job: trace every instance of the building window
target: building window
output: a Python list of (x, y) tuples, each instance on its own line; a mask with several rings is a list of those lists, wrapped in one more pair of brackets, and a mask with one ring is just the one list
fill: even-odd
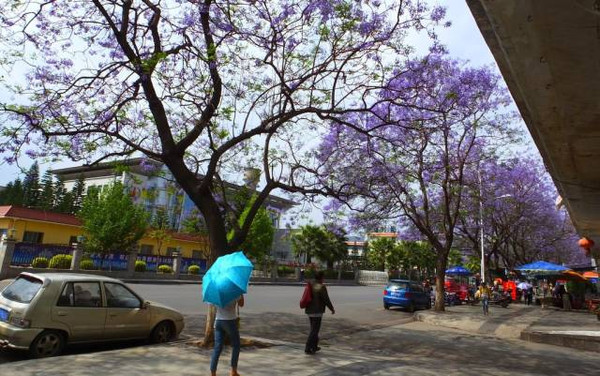
[(202, 251), (198, 250), (193, 250), (192, 253), (192, 258), (197, 259), (203, 259), (204, 257), (204, 253)]
[(177, 248), (173, 247), (167, 247), (166, 252), (166, 256), (173, 256), (173, 253), (177, 252)]
[(0, 229), (0, 240), (4, 235), (8, 236), (8, 229)]
[(30, 243), (41, 244), (42, 242), (43, 237), (44, 233), (40, 232), (37, 232), (25, 231), (23, 237), (23, 242)]
[(68, 244), (71, 245), (75, 244), (73, 243), (78, 243), (78, 241), (77, 236), (70, 236)]
[(140, 250), (140, 254), (145, 255), (152, 255), (153, 253), (153, 245), (143, 244), (142, 243)]

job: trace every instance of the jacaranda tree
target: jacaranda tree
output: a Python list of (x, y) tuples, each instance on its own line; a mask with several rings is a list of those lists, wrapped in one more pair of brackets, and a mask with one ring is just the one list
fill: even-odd
[(480, 209), (483, 216), (484, 247), (487, 267), (498, 267), (512, 269), (517, 266), (537, 260), (543, 260), (560, 263), (577, 260), (581, 253), (577, 248), (577, 236), (565, 210), (558, 210), (554, 204), (558, 194), (547, 173), (545, 168), (539, 159), (522, 155), (518, 157), (490, 158), (479, 166), (477, 171), (472, 171), (471, 193), (467, 196), (457, 233), (464, 240), (464, 244), (474, 250), (473, 255), (480, 259), (481, 226)]
[(344, 122), (355, 124), (355, 129), (337, 123), (322, 143), (319, 158), (327, 168), (332, 191), (339, 192), (337, 206), (344, 205), (358, 213), (355, 218), (365, 221), (383, 218), (408, 221), (420, 232), (422, 239), (428, 242), (436, 253), (437, 294), (435, 309), (444, 310), (444, 279), (449, 253), (452, 248), (456, 229), (467, 191), (465, 173), (485, 157), (484, 146), (509, 135), (507, 117), (502, 111), (509, 101), (499, 78), (486, 68), (473, 69), (440, 54), (409, 62), (380, 94), (386, 101), (374, 107), (370, 114), (350, 114)]
[[(38, 158), (54, 159), (64, 156), (76, 161), (97, 162), (110, 158), (140, 154), (164, 163), (204, 217), (213, 258), (239, 248), (248, 233), (252, 220), (270, 193), (278, 189), (309, 194), (328, 194), (320, 179), (311, 178), (314, 168), (313, 139), (334, 121), (369, 110), (376, 104), (375, 94), (388, 82), (412, 50), (403, 42), (408, 32), (418, 29), (436, 43), (432, 28), (444, 18), (444, 8), (429, 8), (423, 0), (388, 0), (366, 1), (342, 0), (105, 0), (78, 1), (58, 0), (3, 1), (0, 5), (0, 37), (5, 75), (3, 88), (14, 93), (14, 99), (3, 99), (0, 108), (4, 115), (0, 150), (11, 163), (22, 152)], [(227, 208), (223, 180), (232, 180), (246, 166), (263, 170), (259, 193), (243, 224), (234, 228), (234, 235), (228, 240), (225, 217)]]
[[(0, 7), (0, 39), (2, 43), (2, 67), (12, 75), (3, 77), (3, 86), (14, 93), (14, 99), (0, 104), (4, 117), (0, 148), (6, 159), (12, 162), (21, 152), (37, 158), (68, 158), (89, 163), (140, 153), (165, 164), (205, 218), (213, 254), (217, 256), (237, 249), (247, 234), (252, 220), (268, 195), (276, 189), (310, 193), (327, 193), (315, 179), (306, 179), (304, 175), (312, 170), (305, 142), (324, 123), (371, 108), (371, 97), (395, 72), (391, 69), (405, 59), (409, 47), (403, 41), (407, 31), (418, 29), (431, 32), (430, 27), (445, 16), (442, 8), (428, 9), (423, 1), (365, 1), (333, 0), (303, 1), (235, 0), (98, 0), (86, 1), (4, 1)], [(224, 193), (221, 182), (237, 173), (242, 165), (263, 169), (261, 189), (244, 222), (228, 241), (223, 210)]]

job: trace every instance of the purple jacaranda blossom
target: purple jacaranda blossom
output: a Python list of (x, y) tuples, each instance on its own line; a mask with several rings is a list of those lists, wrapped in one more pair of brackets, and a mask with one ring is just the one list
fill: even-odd
[(147, 158), (142, 158), (139, 165), (142, 170), (145, 174), (150, 175), (157, 173), (161, 169), (160, 165), (153, 161)]
[(183, 24), (188, 27), (190, 27), (194, 26), (197, 21), (197, 20), (196, 16), (191, 13), (186, 13), (184, 16), (183, 20)]
[(446, 8), (442, 6), (437, 6), (433, 8), (431, 12), (431, 19), (434, 21), (438, 22), (444, 19), (446, 15)]
[[(486, 68), (471, 68), (442, 54), (432, 54), (424, 58), (408, 61), (379, 93), (381, 99), (371, 110), (370, 114), (350, 114), (345, 120), (353, 124), (353, 128), (340, 124), (332, 127), (323, 140), (318, 157), (325, 167), (334, 191), (339, 192), (339, 198), (350, 207), (355, 206), (359, 211), (353, 225), (363, 222), (367, 226), (375, 221), (407, 219), (435, 246), (440, 255), (452, 247), (460, 213), (468, 195), (468, 172), (483, 155), (479, 140), (486, 140), (486, 132), (509, 132), (502, 129), (500, 110), (507, 104), (507, 93), (496, 75)], [(473, 120), (485, 117), (485, 122)]]

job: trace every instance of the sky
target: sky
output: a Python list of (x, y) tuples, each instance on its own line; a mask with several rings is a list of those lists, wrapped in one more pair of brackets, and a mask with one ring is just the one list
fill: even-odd
[[(468, 61), (472, 66), (491, 65), (499, 73), (498, 69), (492, 55), (485, 42), (475, 22), (465, 1), (463, 0), (438, 0), (437, 4), (447, 6), (447, 20), (452, 21), (452, 27), (440, 30), (439, 35), (442, 42), (446, 45), (451, 56)], [(19, 168), (16, 166), (11, 166), (4, 164), (0, 164), (0, 185), (5, 185), (9, 182), (14, 180), (19, 174)], [(295, 225), (309, 221), (319, 223), (322, 221), (322, 217), (317, 213), (321, 211), (308, 208), (310, 213), (306, 218), (295, 221)], [(42, 172), (50, 168), (62, 168), (77, 165), (72, 162), (63, 162), (50, 165), (46, 164), (41, 165)], [(20, 166), (26, 169), (31, 165), (32, 161), (24, 158), (20, 161)], [(413, 43), (417, 45), (417, 49), (419, 43), (418, 36), (415, 36)]]

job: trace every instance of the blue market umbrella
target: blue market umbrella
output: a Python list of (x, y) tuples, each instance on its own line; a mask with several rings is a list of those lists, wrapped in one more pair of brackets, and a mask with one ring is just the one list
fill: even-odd
[(517, 267), (515, 270), (523, 272), (528, 274), (535, 275), (558, 275), (565, 271), (570, 269), (567, 267), (543, 261), (536, 261), (534, 262)]
[(223, 307), (247, 291), (248, 284), (253, 267), (251, 261), (244, 255), (242, 250), (234, 253), (219, 257), (213, 264), (203, 277), (202, 284), (203, 301)]
[(448, 269), (447, 269), (445, 273), (448, 275), (471, 275), (472, 273), (467, 269), (461, 266), (455, 266)]

